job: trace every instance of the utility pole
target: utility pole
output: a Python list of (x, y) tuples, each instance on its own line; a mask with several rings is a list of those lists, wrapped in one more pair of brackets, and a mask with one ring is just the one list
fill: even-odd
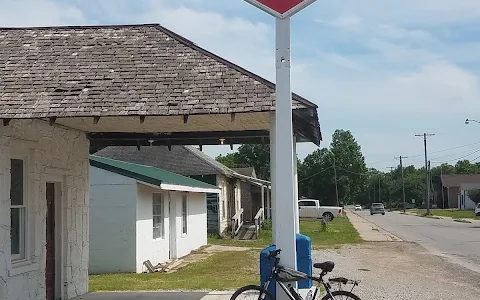
[(426, 177), (427, 199), (427, 215), (430, 215), (430, 197), (429, 178), (428, 164), (427, 153), (427, 137), (433, 136), (436, 134), (432, 134), (425, 133), (420, 135), (420, 134), (414, 135), (418, 137), (423, 137), (424, 141), (425, 164), (426, 173)]
[(404, 214), (406, 211), (406, 200), (405, 193), (404, 176), (403, 164), (402, 160), (403, 158), (407, 158), (409, 157), (405, 157), (399, 156), (401, 172), (402, 184), (402, 188), (403, 204), (403, 208)]
[(378, 189), (379, 196), (378, 197), (378, 202), (381, 203), (381, 176), (379, 176)]
[(376, 189), (375, 188), (375, 184), (373, 181), (373, 203), (376, 203), (376, 198), (375, 191)]
[(443, 175), (443, 165), (440, 165), (441, 174), (440, 181), (441, 188), (442, 194), (442, 202), (443, 204), (442, 209), (445, 209), (445, 203), (444, 192), (444, 188), (442, 179)]
[(335, 155), (334, 153), (330, 151), (332, 153), (333, 157), (333, 161), (334, 175), (335, 186), (336, 196), (337, 205), (338, 207), (340, 206), (338, 192), (337, 179), (336, 166), (336, 162)]
[[(390, 213), (392, 210), (392, 199), (391, 190), (390, 188), (389, 199), (389, 203)], [(393, 166), (389, 167), (386, 167), (387, 169), (389, 168), (390, 170), (390, 175), (392, 182), (393, 180), (393, 175), (392, 173), (394, 168), (395, 170), (395, 167), (391, 167)]]
[[(429, 159), (428, 164), (428, 168), (429, 180), (429, 197), (430, 195), (429, 199), (432, 195), (433, 200), (435, 200), (435, 195), (433, 193), (433, 184), (431, 170), (431, 162)], [(431, 191), (432, 193), (431, 195), (430, 193)]]

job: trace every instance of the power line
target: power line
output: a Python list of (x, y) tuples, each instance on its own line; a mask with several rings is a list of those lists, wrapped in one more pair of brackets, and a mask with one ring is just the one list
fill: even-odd
[[(428, 153), (429, 155), (438, 153), (445, 152), (458, 149), (467, 147), (480, 144), (480, 140), (479, 142), (472, 143), (458, 146), (450, 148), (440, 150), (429, 152)], [(388, 160), (380, 161), (369, 163), (369, 165), (373, 165), (377, 164), (390, 162), (394, 160), (392, 159), (393, 160)], [(425, 154), (419, 154), (417, 155), (410, 155), (409, 158), (421, 157)], [(454, 155), (456, 154), (451, 154)], [(450, 156), (452, 155), (447, 155)], [(439, 158), (441, 157), (436, 157)]]
[[(457, 162), (462, 159), (474, 154), (480, 152), (480, 149), (478, 149), (474, 151), (460, 157), (454, 159), (441, 161), (434, 161), (432, 162), (439, 163), (444, 163), (453, 162), (453, 161)], [(442, 158), (440, 157), (436, 157), (438, 158), (433, 158), (435, 159)]]
[(306, 180), (316, 176), (320, 174), (329, 169), (333, 168), (333, 164), (332, 166), (326, 168), (314, 174), (302, 179), (298, 181), (299, 183)]

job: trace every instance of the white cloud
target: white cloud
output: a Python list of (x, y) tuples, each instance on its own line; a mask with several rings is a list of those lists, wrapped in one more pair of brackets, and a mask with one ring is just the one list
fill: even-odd
[(343, 15), (345, 16), (340, 16), (332, 20), (317, 19), (315, 22), (325, 24), (329, 26), (336, 27), (336, 28), (349, 29), (355, 28), (361, 24), (363, 20), (357, 16), (353, 15)]
[[(411, 136), (419, 131), (430, 130), (438, 133), (431, 147), (447, 148), (451, 145), (468, 143), (475, 129), (471, 126), (466, 129), (462, 122), (466, 118), (480, 116), (480, 91), (475, 65), (480, 66), (479, 50), (480, 41), (458, 44), (445, 42), (433, 32), (449, 32), (448, 26), (457, 22), (480, 21), (480, 0), (413, 1), (371, 0), (322, 0), (295, 17), (294, 30), (299, 30), (299, 24), (312, 31), (303, 36), (299, 34), (291, 41), (297, 52), (293, 52), (292, 83), (294, 91), (318, 103), (321, 124), (327, 147), (332, 133), (336, 128), (351, 129), (360, 141), (369, 161), (390, 159), (413, 148), (416, 154), (421, 143)], [(273, 19), (260, 13), (240, 0), (225, 4), (225, 0), (138, 0), (133, 6), (131, 1), (107, 0), (92, 5), (93, 1), (78, 1), (63, 2), (51, 0), (18, 0), (4, 2), (0, 11), (0, 26), (28, 26), (97, 23), (160, 23), (207, 49), (269, 79), (274, 79), (274, 44)], [(315, 148), (311, 145), (298, 147), (302, 157)], [(208, 149), (209, 153), (227, 152), (228, 146), (221, 149)], [(458, 32), (451, 32), (450, 38), (458, 36)]]
[(64, 25), (74, 25), (86, 23), (86, 18), (81, 10), (72, 5), (56, 3), (57, 2), (46, 0), (4, 0), (1, 2), (0, 15), (0, 26), (11, 27), (41, 26)]
[(480, 16), (480, 2), (476, 0), (424, 0), (420, 1), (414, 0), (405, 0), (401, 1), (393, 0), (365, 0), (361, 1), (355, 0), (346, 0), (342, 1), (334, 0), (324, 0), (318, 2), (313, 6), (318, 14), (323, 18), (338, 15), (357, 15), (363, 19), (373, 23), (393, 23), (402, 25), (407, 24), (415, 24), (422, 25), (431, 24), (436, 25), (439, 23), (463, 21), (473, 19), (478, 19)]

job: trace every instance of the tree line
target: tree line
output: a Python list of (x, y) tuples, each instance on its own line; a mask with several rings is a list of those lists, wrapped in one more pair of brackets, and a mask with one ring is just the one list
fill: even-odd
[[(387, 172), (373, 168), (367, 168), (361, 147), (349, 130), (337, 129), (332, 136), (332, 141), (329, 148), (320, 148), (305, 157), (303, 161), (297, 158), (299, 186), (299, 196), (321, 200), (322, 205), (336, 205), (337, 190), (340, 204), (359, 204), (367, 206), (373, 202), (384, 202), (387, 206), (398, 207), (403, 206), (402, 171), (399, 165)], [(237, 152), (218, 156), (216, 160), (231, 168), (248, 167), (254, 167), (257, 175), (261, 179), (270, 180), (270, 149), (268, 144), (261, 145), (241, 145)], [(480, 163), (474, 163), (467, 160), (460, 160), (454, 165), (445, 163), (439, 166), (431, 167), (429, 171), (429, 177), (431, 202), (441, 208), (448, 206), (446, 191), (442, 195), (441, 180), (441, 174), (447, 175), (454, 174), (480, 174)], [(422, 205), (426, 199), (427, 189), (427, 173), (425, 167), (417, 168), (413, 165), (406, 165), (407, 161), (404, 161), (404, 185), (406, 202), (411, 204), (413, 199), (417, 207)], [(476, 202), (480, 202), (480, 191), (476, 190), (469, 193), (470, 198)]]

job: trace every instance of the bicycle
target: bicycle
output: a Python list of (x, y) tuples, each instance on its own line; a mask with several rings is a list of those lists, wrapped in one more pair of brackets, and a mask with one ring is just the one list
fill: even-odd
[[(278, 256), (282, 249), (278, 249), (270, 252), (267, 256), (268, 259), (273, 258), (275, 259), (271, 274), (263, 286), (253, 285), (248, 285), (240, 288), (233, 294), (230, 300), (244, 299), (239, 296), (248, 294), (248, 292), (254, 292), (258, 295), (249, 299), (266, 300), (275, 300), (275, 298), (268, 290), (268, 286), (272, 281), (277, 282), (290, 300), (317, 300), (321, 284), (325, 288), (326, 294), (321, 300), (348, 299), (361, 300), (358, 296), (352, 293), (353, 289), (359, 285), (360, 281), (351, 280), (341, 277), (331, 278), (325, 283), (324, 276), (333, 271), (335, 264), (330, 261), (312, 264), (314, 268), (321, 269), (321, 273), (319, 277), (310, 276), (302, 272), (279, 265), (280, 260)], [(317, 287), (313, 295), (307, 295), (307, 299), (303, 299), (299, 293), (287, 282), (296, 282), (310, 279), (317, 283)], [(352, 284), (353, 286), (350, 291), (342, 290), (341, 287), (348, 284)], [(333, 291), (331, 284), (338, 284), (340, 289)]]

